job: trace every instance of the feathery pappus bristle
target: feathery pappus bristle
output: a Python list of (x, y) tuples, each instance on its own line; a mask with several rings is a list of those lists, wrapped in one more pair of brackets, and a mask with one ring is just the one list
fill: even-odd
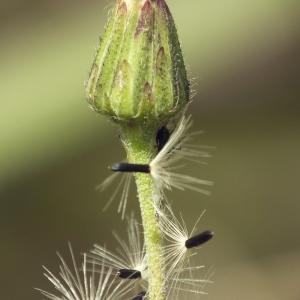
[(166, 189), (170, 190), (174, 188), (181, 190), (189, 189), (195, 191), (205, 194), (211, 194), (200, 186), (206, 185), (210, 187), (213, 183), (210, 181), (197, 178), (187, 175), (178, 173), (174, 171), (182, 166), (176, 165), (176, 163), (182, 159), (188, 160), (193, 162), (202, 163), (201, 159), (210, 157), (210, 154), (206, 151), (212, 147), (194, 145), (189, 143), (194, 135), (198, 133), (188, 133), (192, 125), (191, 115), (187, 117), (183, 116), (175, 129), (162, 149), (150, 163), (150, 172), (159, 189)]
[[(180, 268), (178, 272), (174, 272), (170, 278), (167, 287), (167, 294), (166, 299), (168, 300), (181, 299), (179, 300), (186, 299), (194, 299), (193, 294), (197, 300), (200, 295), (207, 295), (206, 288), (207, 284), (214, 283), (210, 279), (212, 275), (207, 272), (203, 273), (204, 267), (202, 266), (194, 267), (184, 267)], [(200, 276), (199, 271), (203, 272)], [(204, 277), (200, 280), (199, 277)]]
[(212, 238), (213, 234), (212, 232), (208, 230), (204, 231), (199, 234), (195, 234), (197, 226), (204, 213), (204, 212), (200, 215), (193, 228), (190, 232), (182, 218), (179, 220), (174, 214), (169, 205), (163, 208), (159, 207), (155, 207), (160, 220), (161, 230), (166, 241), (166, 245), (164, 247), (164, 257), (167, 268), (166, 278), (168, 289), (168, 299), (175, 299), (175, 294), (179, 291), (188, 291), (201, 294), (203, 293), (204, 285), (211, 281), (204, 279), (200, 279), (194, 278), (194, 272), (204, 268), (202, 265), (190, 266), (190, 258), (196, 254), (195, 252), (191, 251), (191, 248), (199, 247)]
[[(119, 193), (121, 192), (121, 197), (119, 202), (118, 213), (122, 213), (122, 219), (124, 219), (127, 203), (132, 176), (131, 172), (132, 173), (150, 173), (150, 166), (145, 164), (134, 164), (122, 162), (120, 163), (116, 163), (112, 165), (110, 169), (115, 173), (111, 175), (102, 182), (97, 188), (102, 191), (106, 189), (110, 185), (113, 183), (120, 173), (128, 173), (126, 174), (122, 174), (122, 177), (117, 186), (114, 192), (106, 204), (103, 209), (105, 211), (111, 204)], [(164, 126), (157, 131), (156, 141), (158, 152), (162, 149), (167, 142), (170, 136), (169, 130)]]
[(145, 253), (145, 246), (142, 240), (138, 222), (131, 216), (128, 220), (127, 236), (128, 235), (127, 241), (123, 240), (115, 233), (113, 233), (120, 247), (116, 251), (116, 253), (111, 252), (104, 247), (96, 244), (88, 256), (89, 260), (96, 265), (104, 266), (112, 268), (114, 275), (120, 279), (127, 281), (131, 281), (142, 287), (144, 289), (147, 285), (147, 261)]
[[(180, 190), (188, 189), (208, 195), (211, 193), (200, 186), (210, 186), (214, 183), (210, 181), (201, 179), (187, 175), (178, 173), (174, 171), (182, 166), (176, 165), (179, 160), (183, 159), (197, 163), (206, 163), (202, 160), (210, 157), (208, 150), (213, 147), (194, 145), (190, 143), (190, 142), (197, 133), (188, 133), (192, 125), (192, 121), (191, 116), (185, 117), (184, 115), (179, 122), (179, 123), (171, 135), (166, 127), (162, 127), (157, 134), (157, 139), (158, 153), (149, 165), (145, 164), (119, 163), (113, 165), (111, 169), (115, 172), (125, 172), (130, 174), (126, 175), (131, 177), (130, 173), (148, 173), (153, 177), (157, 186), (160, 190), (165, 189), (171, 190), (172, 188), (176, 188)], [(120, 207), (122, 207), (122, 216), (124, 214), (127, 201), (128, 193), (128, 185), (126, 185), (122, 194)], [(114, 198), (123, 181), (121, 181), (113, 196)], [(105, 181), (102, 186), (106, 185)], [(129, 182), (128, 178), (125, 182)]]
[(44, 266), (45, 271), (44, 275), (53, 285), (56, 291), (56, 294), (39, 289), (38, 289), (46, 298), (53, 300), (121, 300), (131, 291), (132, 287), (131, 283), (120, 282), (116, 282), (112, 268), (106, 268), (104, 262), (100, 268), (101, 272), (95, 270), (95, 266), (93, 263), (91, 271), (87, 269), (87, 259), (85, 253), (81, 267), (81, 268), (78, 267), (71, 245), (69, 245), (72, 262), (72, 267), (69, 267), (60, 254), (58, 254), (61, 263), (59, 275), (56, 276)]
[(102, 190), (109, 186), (117, 177), (121, 173), (123, 174), (115, 190), (104, 208), (105, 211), (120, 192), (121, 196), (118, 208), (118, 212), (122, 214), (122, 219), (124, 219), (132, 176), (133, 173), (149, 173), (155, 182), (157, 189), (163, 194), (164, 189), (170, 190), (174, 188), (181, 190), (188, 189), (208, 195), (211, 193), (201, 186), (210, 186), (214, 184), (210, 181), (183, 174), (174, 171), (183, 166), (176, 164), (183, 159), (198, 163), (206, 163), (202, 160), (210, 157), (208, 150), (212, 148), (207, 146), (200, 146), (189, 143), (197, 133), (188, 133), (192, 125), (191, 115), (187, 117), (183, 116), (174, 130), (171, 135), (168, 129), (164, 125), (158, 132), (156, 137), (157, 141), (158, 153), (152, 161), (148, 164), (136, 164), (124, 162), (112, 164), (111, 170), (115, 173), (108, 177), (98, 188)]
[[(107, 202), (103, 209), (105, 212), (119, 194), (121, 195), (120, 198), (118, 207), (117, 211), (122, 214), (121, 215), (122, 219), (124, 219), (125, 215), (126, 209), (132, 178), (132, 173), (122, 173), (122, 174), (117, 172), (111, 175), (107, 178), (99, 185), (95, 188), (98, 190), (102, 191), (109, 187), (116, 180), (119, 175), (121, 175), (121, 178), (118, 183), (113, 193)], [(115, 167), (118, 168), (117, 164)]]
[(164, 237), (167, 242), (164, 252), (166, 261), (169, 266), (169, 272), (172, 272), (178, 265), (184, 261), (187, 255), (188, 249), (186, 246), (186, 242), (193, 236), (197, 226), (205, 211), (200, 215), (193, 228), (192, 231), (189, 232), (185, 223), (182, 218), (179, 220), (172, 211), (171, 207), (167, 205), (163, 208), (155, 207), (157, 213), (160, 219), (160, 224), (162, 233)]

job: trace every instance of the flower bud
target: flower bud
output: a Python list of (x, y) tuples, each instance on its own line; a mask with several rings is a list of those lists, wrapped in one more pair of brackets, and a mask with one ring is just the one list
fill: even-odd
[(175, 25), (168, 7), (164, 0), (118, 0), (110, 16), (92, 67), (86, 89), (88, 101), (96, 111), (110, 116), (118, 121), (130, 121), (141, 122), (148, 119), (159, 124), (166, 121), (182, 110), (189, 101), (189, 84)]

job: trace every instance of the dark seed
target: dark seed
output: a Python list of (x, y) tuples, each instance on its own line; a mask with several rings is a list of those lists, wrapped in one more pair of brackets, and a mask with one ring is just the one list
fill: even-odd
[(197, 247), (209, 241), (213, 237), (214, 233), (211, 231), (207, 230), (186, 240), (185, 245), (187, 249), (188, 249), (192, 248)]
[(145, 164), (139, 164), (121, 163), (116, 163), (112, 165), (111, 170), (115, 172), (129, 172), (146, 173), (150, 173), (150, 169), (149, 165)]
[(142, 300), (146, 294), (146, 292), (144, 291), (140, 293), (133, 298), (131, 299), (134, 300)]
[(120, 269), (117, 274), (119, 278), (124, 279), (137, 279), (141, 278), (141, 272), (136, 270), (126, 269)]
[(170, 136), (170, 132), (165, 126), (160, 129), (159, 129), (157, 133), (156, 139), (158, 151), (159, 153), (168, 141)]

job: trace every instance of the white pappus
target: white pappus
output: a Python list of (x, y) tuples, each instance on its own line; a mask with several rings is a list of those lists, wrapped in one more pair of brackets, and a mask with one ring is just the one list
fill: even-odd
[(72, 267), (69, 267), (60, 254), (58, 254), (61, 263), (59, 275), (56, 276), (44, 266), (44, 275), (53, 285), (56, 291), (57, 292), (48, 292), (37, 288), (46, 298), (53, 300), (120, 300), (124, 298), (132, 288), (130, 283), (125, 285), (124, 282), (116, 282), (116, 277), (113, 273), (113, 268), (106, 268), (104, 262), (100, 267), (100, 272), (95, 270), (95, 266), (94, 263), (91, 270), (87, 270), (87, 261), (86, 254), (84, 254), (83, 261), (81, 267), (78, 267), (73, 251), (69, 244), (72, 262)]
[(123, 175), (112, 196), (111, 196), (104, 209), (108, 207), (118, 194), (121, 193), (120, 203), (117, 211), (122, 214), (122, 218), (124, 218), (129, 192), (130, 185), (133, 173), (149, 173), (152, 177), (159, 192), (158, 194), (163, 194), (165, 190), (171, 190), (174, 188), (181, 190), (189, 189), (207, 195), (211, 193), (202, 186), (210, 186), (214, 184), (211, 181), (198, 178), (176, 172), (183, 166), (178, 164), (179, 161), (184, 160), (205, 164), (205, 159), (211, 156), (208, 150), (213, 147), (196, 145), (191, 143), (193, 137), (201, 132), (188, 133), (192, 125), (192, 121), (191, 116), (182, 116), (177, 126), (163, 145), (160, 144), (161, 149), (152, 161), (148, 165), (125, 163), (116, 163), (111, 168), (115, 173), (108, 177), (99, 187), (102, 190), (112, 183), (121, 172)]
[(145, 246), (140, 233), (138, 222), (132, 217), (128, 218), (128, 226), (127, 230), (128, 240), (126, 241), (122, 239), (115, 233), (113, 234), (121, 248), (117, 248), (115, 253), (108, 250), (104, 247), (99, 245), (94, 245), (94, 247), (88, 255), (88, 260), (97, 265), (104, 266), (111, 268), (116, 277), (122, 281), (128, 282), (132, 282), (137, 290), (141, 289), (143, 290), (147, 289), (147, 281), (148, 277), (147, 270), (147, 258), (145, 254)]
[(164, 249), (164, 257), (167, 268), (167, 272), (166, 276), (168, 289), (167, 299), (178, 299), (182, 296), (179, 292), (189, 292), (195, 294), (205, 294), (204, 288), (207, 283), (212, 283), (209, 279), (210, 276), (205, 276), (206, 278), (202, 279), (198, 279), (198, 274), (201, 269), (205, 269), (203, 265), (192, 265), (190, 262), (191, 257), (198, 253), (191, 250), (197, 248), (211, 239), (214, 234), (208, 230), (196, 234), (198, 224), (205, 212), (205, 211), (201, 214), (190, 232), (182, 218), (179, 220), (174, 214), (169, 206), (166, 206), (164, 210), (159, 207), (155, 207), (160, 220), (160, 224), (162, 233), (166, 242)]

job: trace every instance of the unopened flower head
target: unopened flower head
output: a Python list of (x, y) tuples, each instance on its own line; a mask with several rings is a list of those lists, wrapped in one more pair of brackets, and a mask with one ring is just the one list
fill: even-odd
[(72, 262), (72, 267), (70, 267), (58, 253), (61, 263), (59, 276), (55, 276), (51, 271), (44, 267), (45, 271), (44, 275), (53, 285), (56, 291), (55, 294), (53, 293), (38, 289), (46, 298), (53, 300), (122, 300), (132, 288), (132, 283), (116, 282), (116, 278), (113, 274), (113, 268), (106, 268), (103, 263), (100, 268), (101, 272), (99, 270), (95, 271), (95, 266), (93, 263), (91, 271), (87, 269), (87, 260), (85, 255), (80, 269), (76, 262), (71, 246), (70, 247)]
[(117, 0), (114, 8), (111, 13), (102, 39), (95, 58), (86, 87), (87, 98), (90, 104), (96, 111), (110, 116), (117, 121), (143, 122), (147, 119), (159, 125), (180, 112), (190, 99), (189, 92), (189, 84), (175, 25), (169, 9), (164, 0)]

